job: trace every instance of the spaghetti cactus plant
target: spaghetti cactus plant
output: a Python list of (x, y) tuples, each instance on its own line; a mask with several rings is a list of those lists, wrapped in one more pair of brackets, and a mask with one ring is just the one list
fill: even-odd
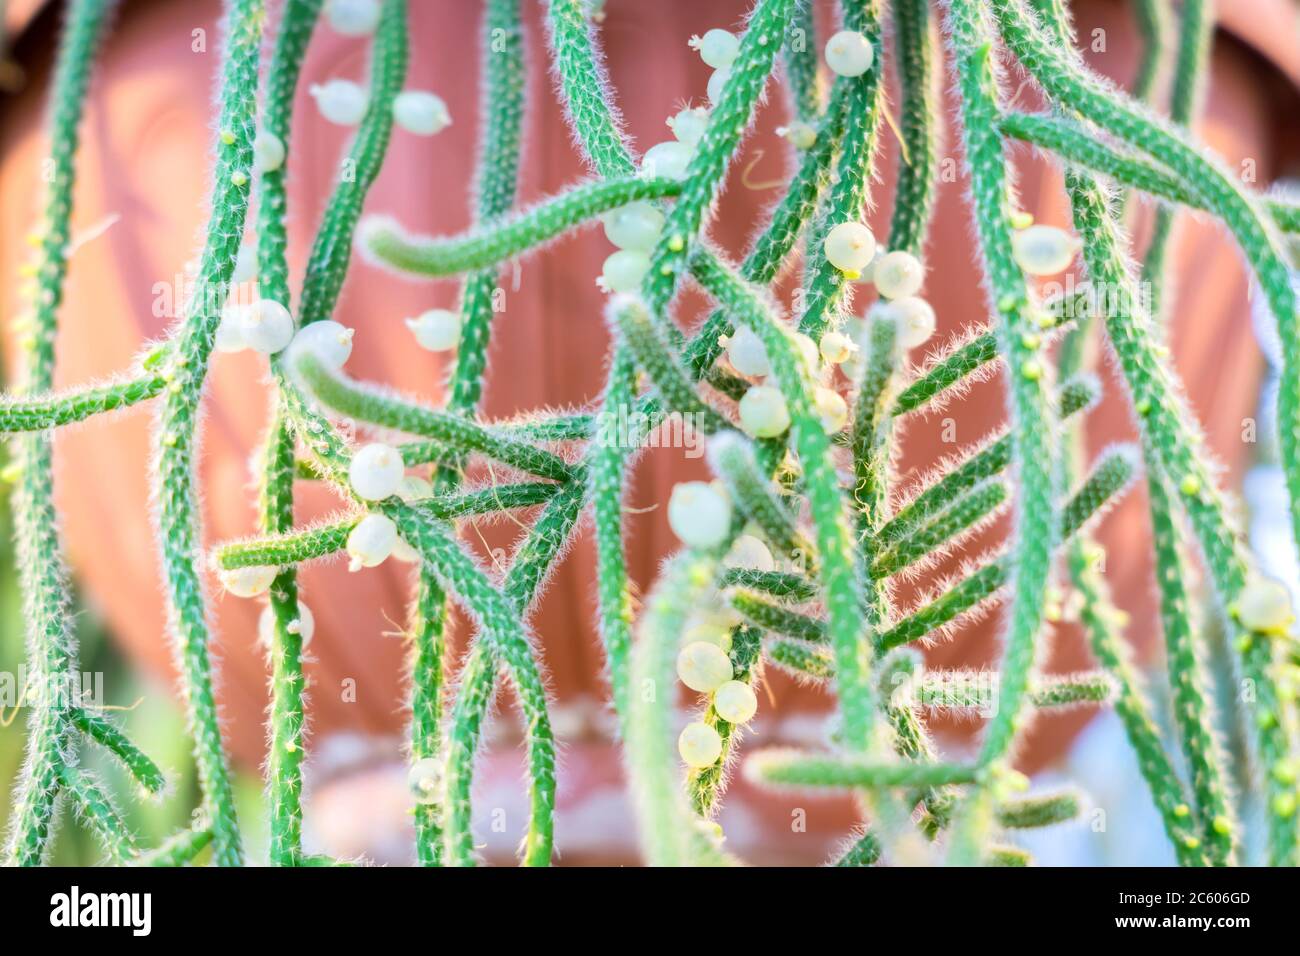
[[(214, 697), (208, 568), (234, 596), (268, 601), (271, 691), (266, 779), (272, 864), (332, 863), (303, 852), (303, 764), (311, 705), (301, 662), (312, 619), (297, 595), (296, 568), (343, 554), (359, 569), (398, 555), (418, 561), (409, 603), (409, 762), (420, 864), (473, 864), (472, 780), (499, 674), (513, 687), (524, 724), (530, 813), (522, 863), (553, 863), (557, 764), (542, 654), (527, 622), (536, 596), (588, 511), (593, 515), (604, 662), (645, 858), (655, 864), (741, 863), (714, 820), (734, 766), (759, 785), (851, 792), (865, 815), (836, 862), (1025, 864), (1014, 831), (1058, 824), (1082, 812), (1083, 791), (1024, 795), (1011, 758), (1032, 712), (1069, 706), (1115, 708), (1181, 864), (1243, 863), (1247, 843), (1211, 715), (1203, 638), (1189, 625), (1186, 565), (1200, 560), (1251, 695), (1238, 703), (1253, 730), (1253, 772), (1267, 796), (1261, 820), (1270, 864), (1298, 863), (1293, 618), (1287, 593), (1255, 566), (1162, 341), (1158, 297), (1139, 295), (1138, 279), (1159, 286), (1169, 225), (1182, 205), (1214, 217), (1237, 242), (1276, 323), (1285, 361), (1275, 416), (1294, 529), (1300, 531), (1300, 336), (1284, 234), (1300, 232), (1300, 207), (1254, 195), (1191, 137), (1211, 15), (1203, 0), (1182, 3), (1171, 115), (1147, 107), (1172, 17), (1165, 0), (1139, 2), (1149, 51), (1132, 96), (1097, 78), (1073, 52), (1068, 12), (1053, 0), (841, 0), (832, 31), (818, 40), (807, 0), (759, 0), (737, 33), (707, 23), (691, 42), (714, 72), (704, 102), (671, 118), (675, 139), (636, 155), (604, 70), (593, 3), (542, 0), (557, 94), (593, 177), (525, 209), (515, 199), (526, 97), (520, 0), (483, 3), (483, 88), (474, 226), (461, 236), (413, 236), (391, 215), (362, 213), (395, 123), (428, 135), (447, 123), (440, 100), (406, 86), (407, 1), (228, 0), (208, 225), (195, 292), (174, 329), (122, 378), (61, 393), (51, 392), (79, 119), (98, 40), (108, 28), (108, 0), (72, 0), (54, 79), (49, 134), (56, 171), (39, 228), (19, 387), (0, 402), (0, 429), (15, 435), (17, 535), (28, 628), (29, 743), (4, 852), (11, 863), (46, 860), (56, 805), (66, 799), (116, 863), (187, 864), (208, 848), (222, 866), (245, 862)], [(77, 658), (52, 493), (50, 449), (60, 427), (146, 401), (158, 405), (152, 468), (166, 596), (203, 795), (201, 822), (155, 848), (141, 847), (77, 757), (81, 741), (115, 752), (148, 793), (166, 785), (152, 761), (66, 687)], [(615, 247), (602, 272), (611, 342), (607, 387), (595, 407), (501, 422), (480, 413), (498, 274), (510, 260), (601, 219)], [(205, 382), (215, 348), (265, 352), (276, 385), (260, 467), (260, 535), (201, 549), (194, 476)], [(459, 306), (411, 321), (421, 346), (457, 350), (444, 408), (432, 407), (346, 372), (353, 333), (333, 318), (355, 254), (415, 277), (464, 277)], [(300, 68), (321, 16), (372, 43), (369, 89), (319, 88), (319, 111), (358, 128), (323, 214), (300, 289), (290, 289), (286, 235), (289, 127)], [(924, 264), (939, 161), (940, 115), (934, 92), (944, 63), (951, 72), (989, 321), (921, 360), (935, 329)], [(1140, 477), (1148, 486), (1171, 700), (1150, 697), (1129, 657), (1089, 526)], [(706, 435), (716, 481), (679, 484), (664, 505), (681, 544), (638, 613), (625, 564), (624, 487), (652, 430), (675, 414)], [(718, 194), (762, 99), (786, 90), (795, 160), (783, 193), (743, 260), (733, 264), (707, 238)], [(895, 464), (900, 424), (1001, 367), (1010, 426), (905, 498)], [(839, 720), (821, 748), (746, 750), (741, 743), (770, 666), (829, 686)], [(1077, 427), (1103, 388), (1088, 368), (1099, 337), (1116, 355), (1141, 441), (1086, 460)], [(995, 674), (929, 668), (915, 649), (1005, 596), (1001, 661)], [(1031, 142), (1064, 165), (1074, 231), (1036, 225), (1018, 207), (1009, 147)], [(913, 607), (902, 600), (899, 579), (951, 551), (1007, 506), (1016, 518), (1006, 546)], [(1056, 588), (1072, 589), (1097, 669), (1064, 677), (1040, 672)], [(483, 569), (456, 534), (459, 518), (538, 508), (503, 573)], [(865, 225), (887, 122), (895, 126), (902, 156), (887, 237)], [(1120, 219), (1124, 191), (1146, 192), (1164, 204), (1140, 274)], [(926, 726), (932, 712), (978, 712), (988, 721), (972, 753), (943, 753)], [(295, 526), (292, 503), (299, 482), (328, 484), (347, 510), (326, 524)], [(255, 222), (259, 302), (227, 306), (246, 221)], [(444, 650), (448, 600), (469, 610), (476, 633), (457, 674)], [(1064, 271), (1078, 255), (1093, 292), (1044, 300), (1040, 279)], [(1043, 112), (1017, 111), (1005, 81), (1015, 63), (1042, 89)], [(713, 312), (690, 331), (673, 306), (688, 282), (711, 298)], [(802, 273), (793, 311), (773, 287), (794, 262)], [(495, 483), (474, 485), (468, 463), (489, 460)], [(377, 433), (360, 443), (339, 427), (345, 417)], [(896, 122), (886, 98), (891, 69), (900, 89)], [(679, 681), (699, 699), (679, 714)], [(406, 472), (428, 464), (433, 482)]]

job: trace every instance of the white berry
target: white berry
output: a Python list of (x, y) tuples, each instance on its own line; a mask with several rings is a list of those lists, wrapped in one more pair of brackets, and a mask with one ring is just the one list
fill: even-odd
[(679, 539), (688, 546), (696, 548), (711, 548), (723, 542), (730, 529), (732, 513), (731, 504), (726, 494), (719, 486), (704, 481), (690, 481), (676, 484), (671, 494), (668, 506), (668, 519), (670, 526)]
[(834, 434), (842, 430), (848, 422), (848, 407), (846, 401), (836, 390), (824, 387), (818, 387), (814, 394), (814, 405), (823, 426), (828, 434)]
[(271, 566), (254, 566), (221, 571), (220, 576), (223, 587), (230, 593), (238, 597), (251, 598), (266, 592), (271, 586), (278, 573), (278, 568)]
[(332, 320), (323, 320), (306, 325), (296, 333), (290, 345), (290, 357), (296, 362), (298, 357), (305, 354), (311, 354), (326, 368), (336, 371), (340, 370), (351, 355), (354, 334), (354, 330)]
[(709, 78), (706, 89), (706, 93), (711, 104), (716, 106), (720, 101), (727, 82), (730, 78), (731, 72), (729, 68), (722, 68), (714, 71)]
[(378, 501), (398, 493), (404, 473), (404, 463), (400, 453), (395, 447), (381, 443), (370, 443), (358, 449), (352, 459), (349, 470), (349, 480), (354, 493), (363, 500)]
[(451, 125), (452, 120), (445, 102), (433, 92), (411, 90), (402, 92), (395, 97), (393, 103), (393, 111), (394, 121), (404, 129), (416, 135), (429, 136), (435, 135)]
[(776, 437), (784, 433), (790, 425), (789, 412), (784, 398), (780, 391), (770, 386), (754, 386), (748, 390), (739, 402), (740, 425), (752, 436), (765, 438)]
[(824, 252), (828, 261), (851, 278), (858, 278), (861, 272), (874, 257), (876, 248), (874, 236), (866, 226), (857, 222), (845, 222), (834, 226), (828, 233), (823, 243)]
[(733, 669), (729, 656), (714, 643), (699, 641), (687, 645), (681, 650), (676, 660), (676, 669), (678, 677), (688, 688), (703, 693), (710, 693), (733, 676)]
[(796, 332), (791, 334), (791, 339), (810, 374), (816, 375), (819, 365), (819, 345), (804, 333)]
[(668, 120), (667, 124), (678, 141), (692, 148), (696, 146), (702, 137), (708, 124), (708, 112), (701, 107), (683, 109)]
[(665, 218), (664, 214), (650, 202), (636, 201), (609, 212), (604, 219), (604, 231), (610, 242), (620, 249), (638, 252), (650, 252), (658, 240)]
[(677, 180), (684, 178), (694, 151), (692, 147), (675, 140), (671, 140), (658, 143), (647, 150), (642, 159), (641, 171), (647, 177)]
[(719, 717), (731, 724), (744, 724), (751, 720), (757, 711), (758, 701), (753, 689), (743, 681), (731, 680), (718, 687), (713, 697), (713, 707)]
[(309, 92), (315, 100), (319, 111), (326, 120), (337, 125), (351, 126), (358, 124), (365, 114), (369, 98), (368, 93), (356, 83), (346, 80), (334, 79), (322, 84), (310, 86)]
[(841, 332), (835, 331), (829, 331), (823, 334), (819, 344), (819, 351), (822, 358), (829, 364), (838, 365), (849, 359), (857, 350), (857, 346), (849, 336)]
[(395, 523), (385, 515), (372, 513), (365, 516), (350, 532), (346, 544), (347, 552), (350, 558), (349, 571), (377, 566), (391, 556), (399, 539)]
[(874, 51), (870, 43), (861, 32), (844, 30), (832, 35), (825, 47), (825, 59), (830, 70), (839, 76), (852, 77), (861, 76), (871, 68), (874, 60)]
[(253, 145), (253, 150), (256, 169), (262, 172), (270, 172), (279, 169), (283, 164), (286, 157), (286, 148), (284, 142), (276, 135), (265, 130), (257, 132)]
[(769, 572), (775, 570), (775, 560), (765, 543), (753, 535), (744, 534), (737, 537), (724, 560), (724, 564), (729, 567)]
[[(313, 639), (315, 626), (314, 615), (305, 603), (298, 601), (297, 616), (288, 624), (288, 629), (300, 638), (302, 648), (307, 648)], [(272, 646), (275, 629), (275, 615), (273, 609), (268, 605), (261, 613), (258, 626), (259, 640), (267, 647)]]
[(241, 333), (246, 346), (267, 355), (275, 354), (286, 348), (294, 337), (295, 330), (293, 318), (287, 309), (280, 303), (270, 299), (262, 299), (250, 306), (241, 313)]
[(329, 0), (325, 10), (326, 17), (332, 29), (345, 36), (357, 37), (373, 33), (377, 26), (380, 16), (380, 5), (378, 0)]
[(678, 751), (683, 761), (690, 767), (701, 768), (712, 766), (722, 755), (722, 741), (717, 731), (700, 721), (686, 725), (678, 739)]
[(621, 250), (607, 257), (603, 265), (602, 272), (603, 283), (607, 291), (619, 293), (631, 293), (636, 291), (650, 267), (650, 257), (644, 252), (628, 250)]
[(924, 279), (924, 268), (918, 259), (909, 253), (901, 251), (893, 251), (878, 257), (873, 264), (873, 280), (881, 296), (891, 299), (913, 296), (920, 290)]
[(442, 784), (442, 762), (435, 758), (429, 757), (415, 762), (408, 771), (408, 786), (417, 803), (426, 804), (437, 802)]
[(405, 320), (420, 346), (430, 351), (446, 351), (454, 349), (458, 344), (461, 332), (461, 316), (455, 311), (444, 309), (431, 309), (414, 318)]
[(417, 475), (404, 475), (398, 485), (397, 494), (405, 503), (411, 503), (433, 496), (433, 486), (428, 480)]
[(1276, 580), (1256, 575), (1251, 578), (1241, 592), (1235, 607), (1236, 614), (1242, 625), (1250, 630), (1265, 633), (1285, 633), (1294, 619), (1290, 595), (1286, 587)]
[(257, 244), (255, 239), (251, 237), (245, 237), (241, 244), (236, 256), (235, 266), (232, 275), (232, 283), (241, 284), (255, 278), (257, 263)]
[(740, 374), (759, 377), (768, 375), (771, 369), (766, 349), (757, 334), (747, 327), (741, 326), (727, 339), (726, 346), (728, 358), (734, 369)]
[(776, 130), (777, 134), (788, 140), (796, 148), (802, 150), (808, 150), (816, 143), (817, 133), (814, 127), (802, 121), (795, 121), (788, 126), (780, 127)]
[(1050, 276), (1061, 272), (1069, 266), (1081, 244), (1077, 238), (1056, 227), (1041, 225), (1033, 225), (1012, 234), (1012, 246), (1016, 261), (1027, 274), (1038, 276)]
[(733, 642), (730, 625), (711, 618), (689, 619), (682, 634), (683, 644), (688, 645), (701, 642), (717, 646), (722, 652), (729, 653)]
[(419, 563), (423, 560), (422, 554), (399, 536), (394, 544), (391, 556), (403, 562), (412, 564)]
[(740, 41), (736, 36), (725, 30), (715, 28), (708, 31), (702, 37), (692, 36), (688, 46), (698, 51), (705, 64), (715, 69), (729, 67), (739, 53)]
[(897, 324), (896, 340), (903, 349), (910, 349), (921, 346), (933, 336), (936, 326), (936, 317), (933, 309), (926, 300), (913, 296), (893, 300), (889, 305), (889, 312), (894, 318)]
[(244, 313), (250, 307), (237, 303), (229, 303), (222, 309), (221, 318), (216, 333), (214, 347), (218, 352), (231, 353), (242, 351), (247, 348), (242, 331)]

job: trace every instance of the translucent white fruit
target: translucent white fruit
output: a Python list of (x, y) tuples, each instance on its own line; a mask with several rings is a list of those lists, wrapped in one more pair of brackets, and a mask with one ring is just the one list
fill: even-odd
[(825, 48), (825, 59), (830, 70), (839, 76), (856, 77), (866, 73), (872, 66), (874, 59), (874, 51), (870, 43), (861, 32), (845, 30), (836, 33), (828, 41)]
[(833, 434), (842, 430), (848, 422), (848, 407), (844, 398), (832, 388), (818, 387), (814, 394), (814, 405), (823, 426), (828, 434)]
[(458, 313), (445, 309), (431, 309), (414, 318), (409, 318), (405, 320), (420, 346), (430, 351), (447, 351), (455, 348), (459, 342), (461, 331), (461, 319)]
[(677, 676), (688, 688), (703, 693), (710, 693), (733, 676), (733, 669), (729, 656), (714, 643), (699, 641), (687, 645), (680, 651), (676, 663)]
[(692, 36), (688, 46), (698, 51), (705, 64), (715, 69), (729, 67), (739, 53), (740, 41), (736, 36), (725, 30), (715, 28), (708, 31), (702, 37)]
[(1238, 619), (1247, 629), (1264, 633), (1285, 633), (1294, 619), (1290, 595), (1286, 587), (1276, 580), (1256, 575), (1250, 579), (1242, 590), (1235, 607)]
[(725, 86), (731, 75), (730, 68), (722, 68), (714, 71), (709, 78), (706, 89), (707, 96), (711, 104), (716, 105), (720, 102)]
[(881, 296), (891, 300), (914, 295), (920, 290), (924, 280), (924, 268), (918, 259), (909, 253), (901, 251), (893, 251), (878, 257), (872, 264), (873, 280)]
[(399, 482), (396, 494), (406, 503), (411, 503), (429, 497), (433, 494), (432, 484), (425, 478), (415, 475), (404, 475)]
[(620, 249), (641, 252), (650, 252), (658, 239), (665, 219), (663, 213), (651, 203), (643, 201), (635, 201), (612, 211), (604, 217), (604, 231), (610, 242)]
[(214, 346), (217, 351), (225, 353), (231, 353), (243, 351), (247, 346), (243, 338), (243, 313), (250, 307), (236, 303), (229, 303), (222, 309), (221, 318), (216, 333)]
[(866, 363), (859, 349), (839, 366), (846, 377), (855, 382), (860, 380), (865, 371)]
[(397, 493), (404, 474), (404, 464), (400, 452), (392, 446), (381, 443), (372, 443), (361, 447), (354, 455), (349, 470), (349, 480), (354, 493), (364, 500), (376, 501), (384, 499)]
[(274, 134), (265, 130), (257, 132), (253, 145), (254, 160), (256, 169), (262, 172), (270, 172), (278, 169), (283, 165), (286, 155), (286, 147), (282, 140)]
[(326, 17), (332, 29), (341, 34), (354, 37), (367, 35), (374, 32), (380, 17), (380, 7), (379, 0), (329, 0), (325, 10)]
[(894, 300), (889, 305), (889, 309), (897, 324), (897, 342), (903, 349), (911, 349), (921, 346), (933, 336), (936, 328), (936, 317), (933, 309), (927, 301), (919, 297), (911, 296)]
[(769, 572), (775, 570), (775, 562), (770, 551), (764, 542), (752, 535), (744, 534), (737, 537), (723, 562), (729, 567)]
[(417, 135), (428, 136), (435, 135), (451, 125), (452, 120), (448, 109), (442, 98), (429, 91), (410, 90), (401, 92), (394, 98), (393, 105), (394, 121), (405, 130)]
[(1037, 276), (1050, 276), (1061, 272), (1069, 266), (1081, 244), (1076, 237), (1056, 227), (1041, 225), (1033, 225), (1012, 234), (1013, 253), (1017, 262), (1026, 273)]
[(741, 326), (729, 337), (726, 346), (728, 358), (734, 369), (742, 375), (757, 376), (767, 376), (771, 370), (766, 350), (760, 338), (749, 327)]
[(341, 369), (351, 355), (354, 334), (354, 330), (332, 320), (322, 320), (310, 324), (302, 328), (296, 333), (290, 346), (290, 354), (295, 362), (298, 356), (311, 353), (323, 366), (336, 371)]
[(824, 252), (830, 264), (856, 279), (875, 255), (876, 245), (873, 234), (865, 225), (855, 222), (845, 222), (834, 226), (828, 233), (824, 241)]
[(647, 150), (642, 159), (641, 170), (644, 175), (654, 178), (679, 180), (684, 177), (694, 151), (692, 147), (676, 140), (658, 143)]
[(238, 597), (251, 598), (266, 592), (271, 586), (278, 572), (278, 568), (271, 566), (255, 566), (235, 569), (223, 570), (220, 574), (220, 579), (224, 588), (230, 593)]
[(423, 559), (422, 554), (399, 536), (393, 547), (392, 556), (397, 559), (406, 563), (420, 563)]
[(340, 79), (334, 79), (322, 84), (310, 86), (309, 92), (315, 100), (318, 110), (327, 121), (339, 125), (351, 126), (358, 124), (364, 115), (368, 104), (368, 93), (359, 85), (351, 81)]
[(768, 386), (754, 386), (748, 390), (739, 402), (740, 422), (745, 431), (754, 437), (776, 437), (784, 433), (790, 425), (789, 412), (784, 398), (778, 389)]
[(275, 354), (286, 348), (294, 338), (295, 331), (293, 318), (287, 309), (280, 303), (270, 299), (262, 299), (250, 306), (241, 313), (241, 333), (246, 346), (267, 355)]
[(631, 293), (636, 291), (650, 266), (649, 256), (644, 252), (628, 250), (620, 250), (607, 258), (603, 264), (602, 273), (605, 288), (610, 292)]
[(682, 639), (684, 645), (702, 642), (717, 646), (723, 653), (728, 653), (732, 645), (731, 627), (726, 624), (710, 618), (689, 619), (683, 631)]
[[(315, 626), (314, 616), (308, 606), (299, 600), (297, 617), (289, 624), (290, 631), (299, 635), (303, 649), (309, 646), (313, 638)], [(275, 630), (275, 617), (273, 609), (269, 605), (263, 609), (259, 619), (258, 632), (260, 641), (266, 646), (272, 646)]]
[(399, 539), (395, 523), (383, 514), (368, 514), (350, 531), (346, 544), (347, 552), (350, 558), (349, 570), (354, 571), (379, 565), (391, 555)]
[(242, 241), (236, 256), (236, 261), (232, 276), (232, 283), (239, 284), (252, 280), (256, 274), (257, 260), (257, 243), (254, 237), (248, 236)]
[(742, 681), (730, 680), (720, 686), (714, 694), (713, 707), (718, 716), (732, 724), (744, 724), (753, 718), (757, 710), (758, 703), (756, 695), (751, 687)]
[(829, 364), (838, 365), (849, 359), (857, 350), (857, 346), (849, 336), (842, 332), (834, 331), (829, 331), (822, 335), (819, 345), (819, 351), (822, 358)]
[(426, 804), (437, 802), (442, 784), (442, 762), (436, 758), (428, 757), (415, 762), (409, 769), (407, 781), (410, 790), (417, 803)]
[(682, 759), (688, 766), (696, 768), (709, 767), (716, 763), (721, 756), (722, 750), (722, 739), (715, 729), (702, 722), (697, 722), (686, 725), (678, 739), (678, 751)]
[[(687, 629), (696, 626), (718, 628), (728, 633), (728, 640), (724, 650), (730, 650), (730, 630), (743, 623), (743, 617), (737, 610), (728, 603), (711, 603), (704, 606), (693, 609), (687, 617)], [(684, 639), (682, 643), (690, 643)]]
[(817, 133), (815, 127), (800, 121), (796, 121), (785, 127), (780, 127), (776, 130), (777, 134), (788, 140), (796, 148), (802, 150), (810, 149), (816, 143)]
[(683, 109), (668, 120), (667, 124), (678, 141), (692, 148), (697, 145), (704, 133), (708, 122), (708, 112), (702, 108), (697, 107)]
[(690, 481), (676, 484), (671, 494), (668, 506), (668, 518), (670, 526), (679, 539), (689, 546), (697, 548), (711, 548), (721, 543), (726, 537), (730, 529), (732, 513), (731, 504), (725, 492), (717, 485), (701, 481)]
[(797, 332), (792, 334), (792, 340), (801, 358), (811, 373), (816, 373), (819, 365), (819, 346), (807, 335)]

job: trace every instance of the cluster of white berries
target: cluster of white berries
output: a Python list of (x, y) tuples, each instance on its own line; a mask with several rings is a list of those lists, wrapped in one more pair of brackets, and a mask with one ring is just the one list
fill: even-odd
[[(224, 588), (233, 595), (243, 598), (257, 597), (269, 591), (279, 571), (278, 567), (264, 566), (256, 566), (223, 571), (220, 576)], [(308, 606), (299, 599), (296, 617), (288, 624), (288, 630), (298, 635), (304, 649), (310, 645), (315, 632), (315, 618)], [(275, 624), (274, 612), (269, 604), (263, 609), (258, 622), (258, 640), (266, 647), (272, 647)]]
[(268, 355), (276, 354), (288, 347), (295, 337), (295, 324), (292, 316), (284, 305), (271, 299), (261, 299), (252, 303), (228, 302), (223, 309), (215, 340), (215, 349), (228, 353), (250, 349)]
[[(409, 90), (399, 93), (394, 99), (392, 107), (394, 123), (415, 135), (429, 136), (437, 134), (451, 124), (451, 117), (445, 102), (431, 91)], [(318, 110), (326, 120), (337, 125), (352, 126), (362, 121), (369, 104), (369, 93), (357, 83), (342, 79), (332, 79), (324, 83), (311, 86), (309, 92), (315, 100)], [(344, 36), (363, 37), (374, 33), (380, 18), (380, 0), (330, 0), (325, 9), (326, 18), (332, 29)], [(284, 144), (280, 145), (282, 163)]]
[(730, 75), (731, 67), (739, 52), (740, 42), (736, 36), (728, 31), (714, 28), (708, 31), (702, 36), (692, 36), (688, 42), (690, 47), (698, 52), (704, 62), (714, 70), (707, 84), (707, 93), (710, 103), (717, 105), (724, 87)]
[[(918, 295), (925, 278), (924, 266), (915, 256), (903, 251), (880, 252), (871, 231), (859, 222), (844, 222), (831, 227), (823, 241), (823, 250), (828, 262), (850, 279), (874, 282), (881, 297), (867, 318), (887, 318), (897, 324), (897, 342), (901, 349), (914, 349), (930, 339), (937, 324), (932, 306)], [(817, 344), (801, 333), (787, 332), (815, 381), (825, 381), (832, 367), (840, 365), (851, 379), (861, 372), (860, 343), (866, 331), (866, 323), (858, 322), (847, 333), (834, 328), (825, 332)], [(740, 426), (752, 436), (766, 438), (781, 436), (791, 424), (785, 398), (777, 388), (760, 382), (751, 387), (739, 401)], [(752, 379), (764, 379), (772, 373), (764, 342), (749, 328), (740, 328), (720, 341), (735, 372)], [(823, 384), (816, 387), (812, 400), (827, 433), (837, 433), (848, 424), (849, 405), (837, 390)]]
[[(719, 610), (692, 617), (684, 631), (684, 643), (676, 662), (677, 675), (685, 686), (702, 694), (710, 695), (714, 713), (729, 724), (739, 725), (748, 723), (757, 711), (757, 698), (750, 684), (736, 678), (730, 656), (731, 630), (740, 620)], [(691, 768), (711, 767), (721, 757), (723, 745), (721, 736), (714, 727), (702, 720), (687, 724), (678, 737), (678, 749), (682, 760)]]
[[(881, 298), (868, 313), (868, 318), (888, 318), (896, 323), (898, 347), (907, 350), (921, 346), (932, 337), (936, 326), (935, 313), (927, 301), (918, 295), (924, 282), (925, 268), (916, 257), (905, 251), (879, 252), (872, 232), (860, 222), (839, 223), (828, 231), (822, 247), (828, 262), (850, 279), (873, 282)], [(824, 347), (837, 355), (841, 346), (839, 339), (834, 339)], [(854, 357), (849, 353), (840, 362), (850, 362)]]
[[(606, 214), (603, 221), (607, 238), (618, 249), (606, 259), (597, 283), (603, 291), (614, 293), (631, 293), (637, 290), (650, 267), (650, 254), (659, 240), (665, 220), (663, 213), (651, 202), (635, 201)], [(640, 173), (648, 178), (683, 179), (707, 126), (709, 113), (701, 107), (685, 107), (665, 121), (675, 138), (652, 145), (642, 156)], [(740, 44), (734, 35), (724, 30), (709, 30), (703, 37), (691, 37), (690, 44), (715, 71), (709, 83), (708, 94), (710, 101), (715, 103)]]

